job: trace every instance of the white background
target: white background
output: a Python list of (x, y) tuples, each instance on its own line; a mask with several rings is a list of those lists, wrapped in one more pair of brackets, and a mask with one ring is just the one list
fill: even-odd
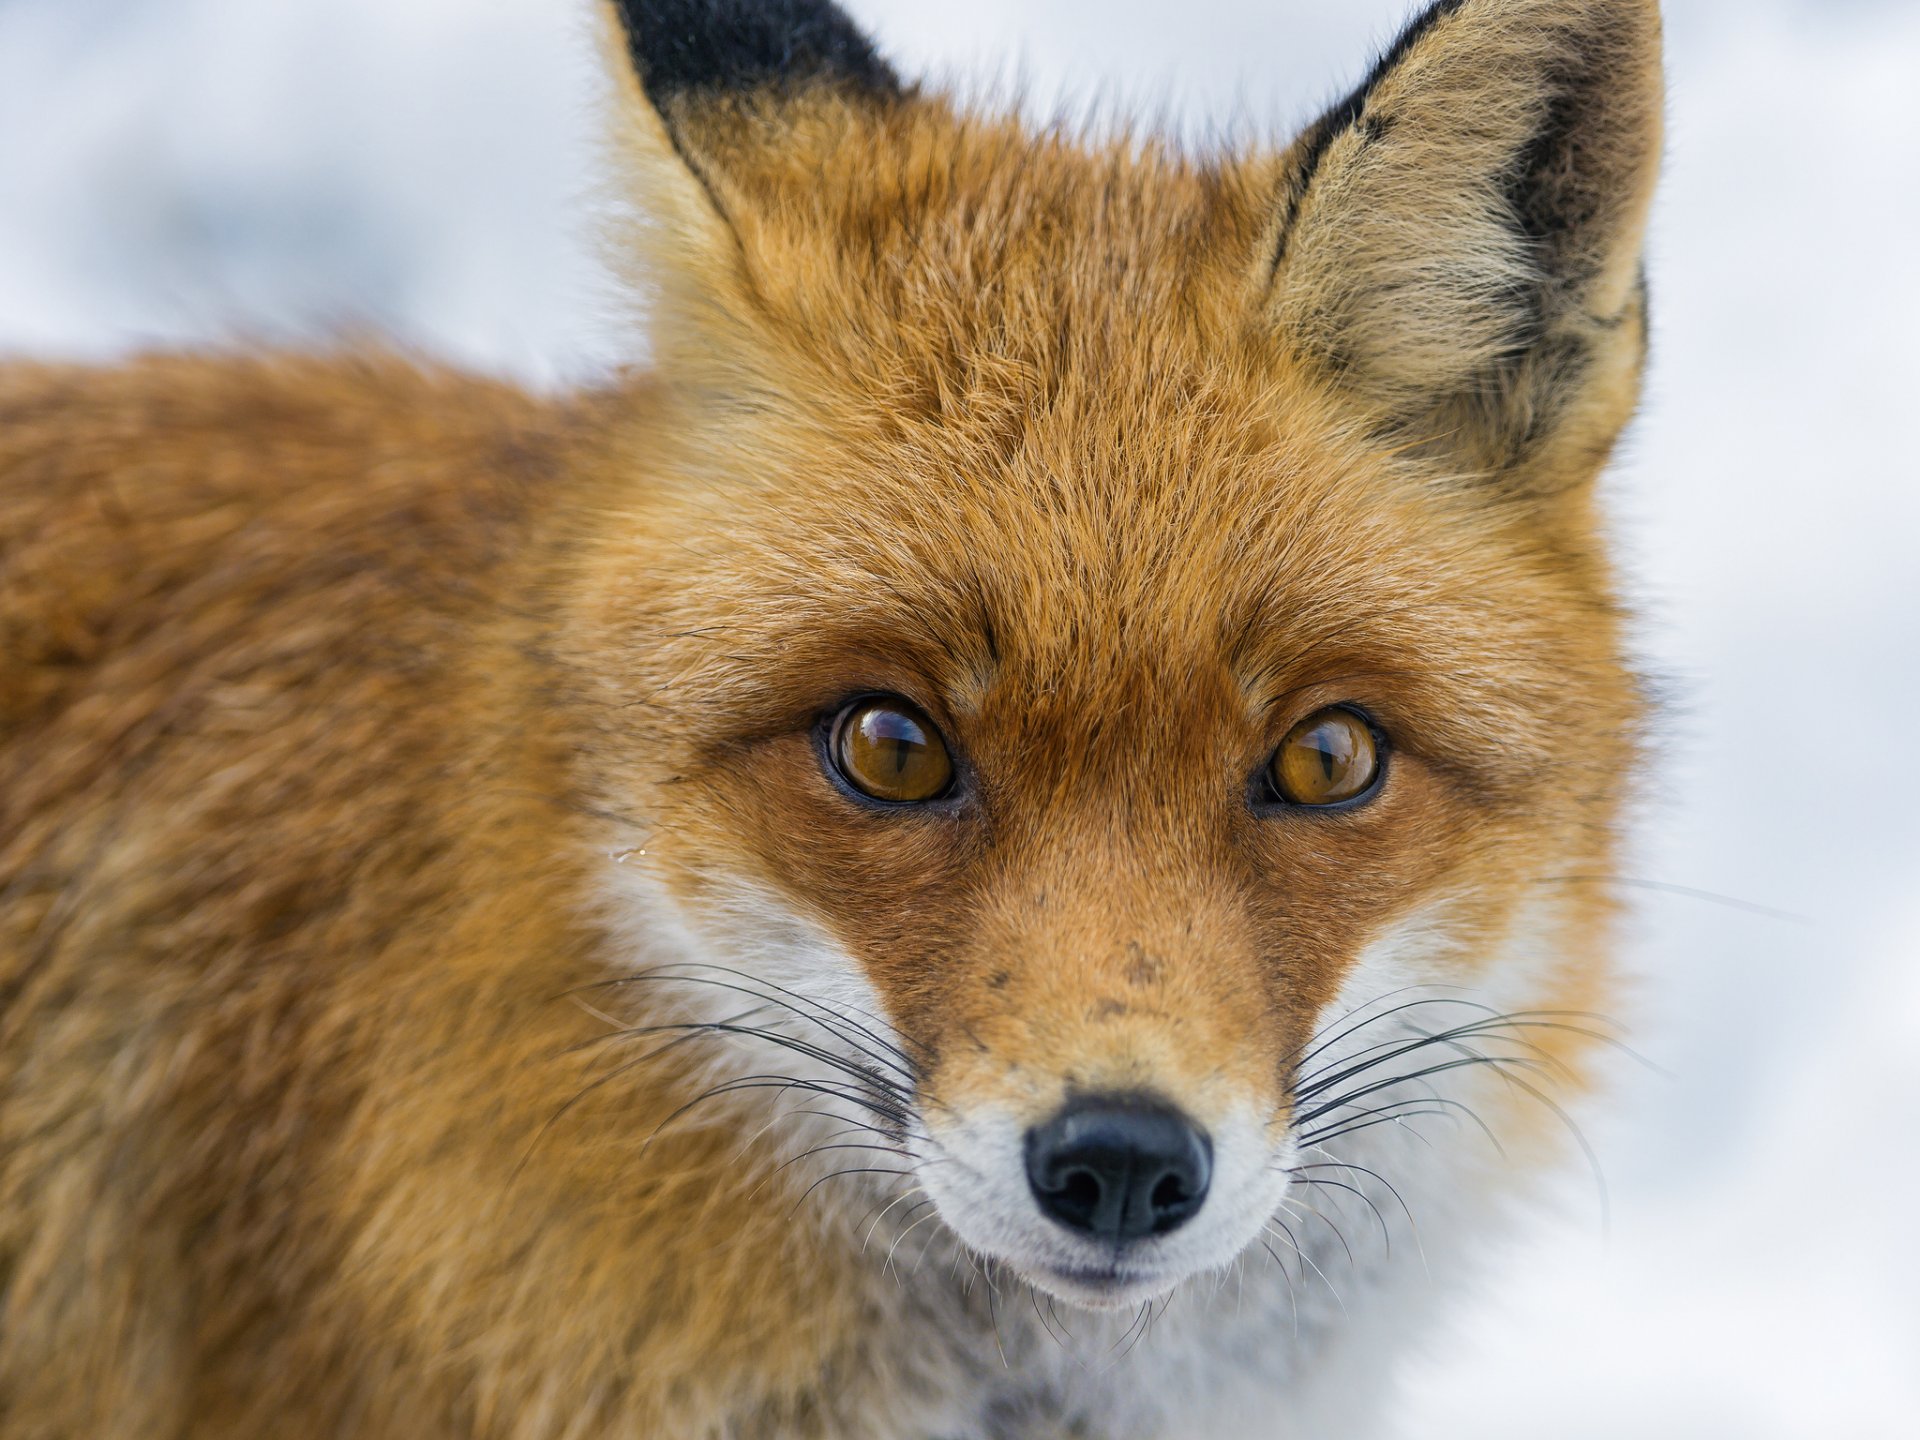
[[(1417, 1440), (1646, 1436), (1687, 1440), (1920, 1435), (1920, 808), (1920, 477), (1914, 456), (1920, 413), (1920, 3), (1908, 0), (1670, 0), (1671, 153), (1652, 246), (1657, 335), (1647, 404), (1610, 482), (1620, 537), (1647, 614), (1641, 646), (1673, 697), (1636, 877), (1742, 899), (1797, 920), (1653, 889), (1640, 893), (1638, 1044), (1668, 1075), (1632, 1074), (1597, 1137), (1612, 1193), (1612, 1232), (1603, 1234), (1590, 1184), (1535, 1230), (1433, 1345), (1411, 1378), (1406, 1433)], [(592, 251), (598, 79), (581, 0), (0, 0), (0, 351), (90, 356), (220, 335), (287, 340), (375, 325), (430, 351), (549, 384), (589, 375), (639, 344)], [(1036, 112), (1071, 101), (1154, 115), (1187, 136), (1283, 135), (1355, 80), (1404, 12), (1394, 0), (851, 0), (901, 66), (978, 90), (1019, 80)]]

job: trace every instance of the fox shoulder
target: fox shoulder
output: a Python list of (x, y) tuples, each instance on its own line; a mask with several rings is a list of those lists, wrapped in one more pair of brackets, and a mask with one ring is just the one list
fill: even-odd
[[(293, 1196), (313, 1189), (312, 1145), (372, 1065), (347, 1053), (339, 978), (434, 903), (460, 763), (503, 726), (470, 675), (504, 668), (500, 619), (538, 541), (541, 505), (575, 468), (557, 460), (575, 413), (494, 384), (364, 353), (350, 358), (149, 358), (110, 368), (0, 366), (0, 1432), (47, 1436), (180, 1433), (159, 1421), (196, 1381), (184, 1304), (194, 1266), (231, 1265), (223, 1295), (269, 1263), (317, 1296), (316, 1239), (293, 1240)], [(198, 1226), (217, 1237), (184, 1262), (181, 1235)], [(272, 1191), (285, 1165), (304, 1177)]]
[(85, 684), (98, 665), (146, 646), (161, 667), (183, 667), (232, 636), (234, 617), (298, 608), (310, 623), (323, 614), (326, 593), (347, 594), (355, 574), (370, 604), (370, 575), (407, 576), (417, 594), (450, 577), (482, 575), (529, 513), (528, 499), (559, 482), (553, 452), (566, 420), (513, 388), (373, 354), (332, 359), (154, 357), (104, 369), (19, 364), (0, 370), (0, 741)]

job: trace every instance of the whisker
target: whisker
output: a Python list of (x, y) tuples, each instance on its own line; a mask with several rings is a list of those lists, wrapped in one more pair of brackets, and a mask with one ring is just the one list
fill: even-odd
[(904, 1088), (868, 1067), (838, 1055), (822, 1047), (778, 1031), (727, 1021), (681, 1021), (635, 1026), (618, 1033), (618, 1038), (637, 1038), (657, 1035), (698, 1033), (756, 1039), (816, 1061), (886, 1093), (904, 1097)]
[[(1337, 1169), (1369, 1177), (1387, 1190), (1402, 1210), (1417, 1238), (1418, 1226), (1410, 1208), (1398, 1188), (1376, 1171), (1365, 1166), (1336, 1160), (1329, 1162), (1317, 1163), (1290, 1167), (1289, 1175), (1306, 1183), (1322, 1183), (1305, 1177), (1303, 1172), (1324, 1169)], [(1325, 1153), (1322, 1147), (1316, 1145), (1304, 1148), (1320, 1150)]]
[(1611, 1234), (1611, 1197), (1599, 1156), (1582, 1129), (1565, 1108), (1536, 1086), (1524, 1079), (1501, 1070), (1500, 1074), (1507, 1083), (1531, 1097), (1556, 1117), (1572, 1138), (1584, 1157), (1595, 1182), (1603, 1238)]
[(1049, 1295), (1046, 1302), (1048, 1310), (1063, 1334), (1067, 1335), (1069, 1340), (1073, 1339), (1072, 1333), (1063, 1320), (1059, 1319), (1055, 1298)]
[(1312, 1269), (1326, 1286), (1345, 1315), (1347, 1311), (1344, 1302), (1337, 1289), (1311, 1256), (1301, 1245), (1285, 1222), (1275, 1217), (1272, 1223), (1279, 1226), (1286, 1241), (1305, 1265)]
[(1355, 1108), (1352, 1115), (1330, 1120), (1323, 1126), (1300, 1135), (1299, 1140), (1304, 1147), (1317, 1148), (1343, 1135), (1370, 1128), (1373, 1124), (1418, 1117), (1465, 1118), (1472, 1121), (1499, 1153), (1505, 1155), (1497, 1136), (1473, 1108), (1464, 1102), (1432, 1094), (1388, 1101), (1380, 1106)]
[[(1399, 1037), (1373, 1045), (1340, 1062), (1343, 1068), (1329, 1075), (1312, 1075), (1296, 1087), (1296, 1098), (1307, 1098), (1427, 1046), (1492, 1035), (1528, 1046), (1543, 1054), (1531, 1041), (1501, 1032), (1532, 1029), (1569, 1031), (1603, 1043), (1619, 1045), (1609, 1036), (1549, 1019), (1535, 1019), (1533, 1015), (1548, 1016), (1556, 1012), (1504, 1014), (1476, 1004), (1489, 1017), (1441, 1031), (1427, 1031), (1411, 1027), (1418, 1038), (1410, 1040)], [(1357, 1057), (1369, 1055), (1375, 1058), (1362, 1060)]]
[(1134, 1345), (1138, 1343), (1137, 1329), (1140, 1337), (1144, 1335), (1151, 1307), (1151, 1301), (1143, 1303), (1141, 1310), (1129, 1327), (1107, 1352), (1112, 1357), (1117, 1349), (1120, 1353), (1114, 1357), (1116, 1363), (1131, 1354)]
[[(894, 1255), (900, 1245), (913, 1230), (929, 1221), (937, 1219), (937, 1211), (931, 1211), (927, 1215), (907, 1226), (896, 1236), (883, 1261), (882, 1272), (892, 1271)], [(897, 1282), (904, 1285), (904, 1279), (898, 1275), (898, 1271), (893, 1271)], [(926, 1248), (922, 1249), (920, 1260), (924, 1262)], [(915, 1194), (915, 1190), (908, 1190), (907, 1195)], [(931, 1206), (933, 1202), (929, 1199), (925, 1203)]]
[(1286, 1284), (1289, 1300), (1294, 1338), (1298, 1340), (1300, 1336), (1298, 1302), (1292, 1277), (1288, 1272), (1281, 1258), (1263, 1236), (1259, 1242), (1281, 1273)]
[(749, 1201), (757, 1197), (762, 1190), (773, 1184), (787, 1169), (808, 1159), (831, 1151), (854, 1150), (883, 1153), (912, 1162), (916, 1159), (911, 1153), (894, 1144), (849, 1143), (826, 1143), (822, 1142), (788, 1158), (768, 1172), (748, 1195)]
[(1291, 1213), (1304, 1213), (1318, 1220), (1329, 1229), (1341, 1247), (1351, 1268), (1357, 1264), (1354, 1254), (1342, 1231), (1322, 1212), (1317, 1208), (1300, 1201), (1283, 1199), (1280, 1204)]
[[(1320, 1115), (1397, 1085), (1460, 1069), (1483, 1064), (1491, 1067), (1508, 1085), (1531, 1097), (1559, 1119), (1583, 1154), (1594, 1177), (1599, 1197), (1603, 1232), (1610, 1232), (1611, 1205), (1602, 1167), (1592, 1145), (1568, 1112), (1537, 1086), (1515, 1074), (1513, 1070), (1551, 1069), (1525, 1057), (1472, 1055), (1368, 1085), (1315, 1108), (1295, 1123), (1308, 1124)], [(1494, 1134), (1469, 1107), (1458, 1107), (1470, 1114), (1505, 1156)], [(1408, 1047), (1409, 1052), (1453, 1037), (1451, 1032), (1442, 1036), (1423, 1040)], [(1333, 1137), (1323, 1130), (1308, 1137), (1308, 1141), (1325, 1141)], [(1459, 1103), (1436, 1098), (1418, 1103), (1454, 1106)], [(1353, 1133), (1353, 1129), (1342, 1129), (1339, 1134)]]
[(1361, 1020), (1330, 1035), (1326, 1033), (1336, 1026), (1395, 996), (1437, 987), (1426, 985), (1412, 985), (1402, 987), (1352, 1009), (1319, 1030), (1308, 1041), (1314, 1047), (1295, 1059), (1292, 1067), (1297, 1075), (1308, 1061), (1349, 1036), (1372, 1025), (1392, 1019), (1396, 1015), (1428, 1005), (1464, 1005), (1490, 1012), (1491, 1008), (1479, 1003), (1448, 996), (1426, 998), (1405, 1003)]
[(622, 1063), (588, 1083), (562, 1103), (538, 1128), (509, 1177), (509, 1185), (517, 1181), (545, 1136), (572, 1110), (594, 1092), (638, 1067), (658, 1058), (680, 1046), (690, 1043), (697, 1036), (686, 1034)]
[(913, 1171), (876, 1167), (855, 1167), (834, 1172), (815, 1181), (799, 1198), (789, 1212), (789, 1218), (796, 1213), (805, 1200), (823, 1185), (832, 1180), (849, 1176), (866, 1174), (903, 1176), (911, 1178)]
[[(748, 1151), (776, 1125), (782, 1121), (800, 1115), (811, 1115), (832, 1120), (847, 1121), (849, 1117), (807, 1106), (799, 1106), (790, 1109), (778, 1111), (750, 1135), (735, 1153), (735, 1162), (744, 1158)], [(862, 1122), (851, 1122), (823, 1137), (823, 1142), (835, 1140), (847, 1135), (865, 1132), (887, 1138), (886, 1132)]]
[[(579, 989), (588, 990), (652, 983), (698, 984), (745, 994), (781, 1007), (911, 1079), (919, 1078), (919, 1065), (908, 1051), (820, 1000), (729, 967), (689, 961), (666, 963), (648, 970), (597, 982)], [(709, 971), (748, 983), (740, 984), (686, 971)], [(849, 1007), (879, 1024), (886, 1023), (856, 1007)], [(884, 1058), (860, 1040), (884, 1050), (891, 1059)], [(762, 985), (778, 994), (771, 995), (749, 986)]]
[(1813, 917), (1783, 910), (1733, 896), (1691, 886), (1624, 876), (1592, 875), (1571, 875), (1541, 878), (1531, 883), (1542, 885), (1575, 885), (1579, 884), (1615, 886), (1699, 901), (1782, 923), (1815, 929), (1820, 923)]
[[(917, 1277), (941, 1232), (941, 1227), (936, 1225), (927, 1230), (927, 1237), (923, 1242), (921, 1251), (914, 1264), (913, 1276)], [(937, 1209), (935, 1215), (927, 1218), (937, 1218)]]
[(1029, 1285), (1029, 1297), (1032, 1310), (1046, 1332), (1056, 1345), (1064, 1351), (1069, 1349), (1065, 1339), (1053, 1329), (1046, 1316), (1042, 1313), (1037, 1289)]
[[(880, 1207), (872, 1222), (868, 1226), (862, 1241), (863, 1252), (870, 1246), (873, 1236), (879, 1225), (893, 1208), (911, 1198), (917, 1191), (910, 1189)], [(903, 1220), (917, 1211), (936, 1202), (928, 1198), (921, 1200), (908, 1208), (902, 1215)]]
[(1146, 1302), (1146, 1321), (1138, 1337), (1114, 1363), (1125, 1360), (1137, 1348), (1150, 1338), (1153, 1328), (1159, 1316), (1171, 1303), (1172, 1297), (1168, 1296), (1165, 1300), (1157, 1303), (1150, 1297)]
[(998, 1321), (995, 1301), (996, 1291), (991, 1278), (977, 1263), (975, 1268), (985, 1283), (990, 1320), (995, 1340), (996, 1347), (1004, 1369), (1011, 1371), (1006, 1355)]
[(649, 1137), (648, 1144), (675, 1121), (706, 1101), (724, 1095), (762, 1089), (795, 1089), (854, 1103), (900, 1126), (897, 1112), (857, 1092), (832, 1082), (769, 1074), (735, 1077), (711, 1088), (684, 1104), (666, 1117)]
[(1320, 1103), (1296, 1119), (1296, 1124), (1309, 1124), (1320, 1116), (1399, 1085), (1407, 1084), (1457, 1070), (1486, 1066), (1502, 1073), (1509, 1067), (1524, 1069), (1546, 1069), (1541, 1063), (1524, 1057), (1473, 1054), (1425, 1066), (1418, 1070), (1373, 1081)]
[[(1360, 1189), (1349, 1183), (1310, 1178), (1294, 1175), (1297, 1182), (1304, 1185), (1335, 1189), (1350, 1193), (1362, 1201), (1373, 1214), (1381, 1230), (1387, 1251), (1391, 1254), (1391, 1232), (1383, 1214), (1375, 1202)], [(1309, 1212), (1319, 1216), (1319, 1210), (1307, 1205)], [(1349, 1260), (1353, 1258), (1349, 1250)]]

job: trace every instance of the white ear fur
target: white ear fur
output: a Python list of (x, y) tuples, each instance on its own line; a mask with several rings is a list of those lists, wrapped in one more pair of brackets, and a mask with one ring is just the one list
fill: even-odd
[(734, 243), (709, 191), (677, 147), (666, 120), (645, 93), (632, 60), (624, 26), (610, 1), (602, 7), (602, 51), (608, 58), (614, 91), (611, 140), (622, 180), (644, 208), (646, 222), (659, 236), (661, 246), (681, 255), (725, 250)]

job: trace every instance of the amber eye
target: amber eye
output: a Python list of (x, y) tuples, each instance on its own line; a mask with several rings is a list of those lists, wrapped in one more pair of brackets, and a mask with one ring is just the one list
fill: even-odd
[(1293, 728), (1270, 763), (1269, 780), (1275, 794), (1287, 804), (1320, 808), (1342, 804), (1366, 794), (1381, 773), (1381, 752), (1372, 727), (1364, 716), (1347, 707), (1332, 707), (1316, 713)]
[(841, 776), (859, 792), (875, 799), (896, 803), (917, 803), (938, 799), (949, 791), (955, 773), (950, 753), (935, 727), (916, 709), (902, 699), (874, 698), (856, 702), (839, 715), (832, 730), (830, 746), (832, 759)]

